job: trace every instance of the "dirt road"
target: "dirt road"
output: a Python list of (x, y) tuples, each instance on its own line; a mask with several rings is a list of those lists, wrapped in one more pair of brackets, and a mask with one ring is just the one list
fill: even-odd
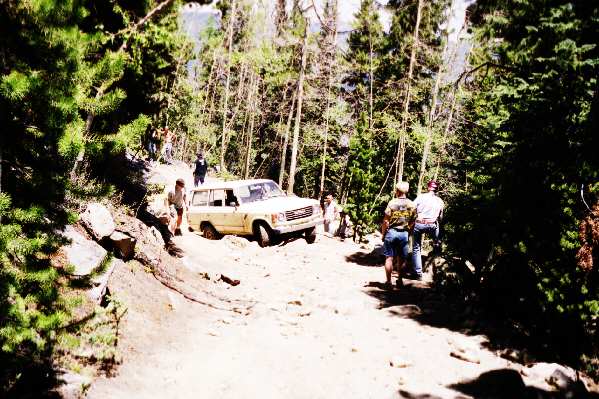
[[(453, 318), (425, 282), (409, 282), (404, 289), (394, 292), (383, 291), (378, 285), (384, 278), (383, 268), (372, 265), (373, 259), (355, 244), (320, 236), (315, 244), (309, 245), (302, 239), (271, 248), (259, 248), (256, 243), (234, 237), (211, 242), (189, 232), (175, 241), (185, 252), (184, 264), (199, 278), (202, 271), (216, 281), (219, 273), (242, 281), (235, 288), (220, 281), (211, 282), (211, 292), (246, 305), (243, 311), (220, 310), (193, 303), (162, 286), (147, 273), (132, 267), (113, 276), (112, 293), (130, 307), (122, 331), (119, 346), (125, 358), (115, 377), (98, 379), (89, 392), (89, 398), (390, 398), (450, 398), (479, 397), (473, 389), (483, 373), (492, 370), (521, 370), (522, 366), (504, 359), (484, 348), (486, 337), (462, 334), (447, 327), (443, 322)], [(516, 383), (524, 387), (520, 378)]]

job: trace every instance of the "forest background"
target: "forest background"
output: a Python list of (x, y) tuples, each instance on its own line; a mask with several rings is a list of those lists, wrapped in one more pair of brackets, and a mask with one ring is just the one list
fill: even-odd
[[(338, 31), (338, 0), (327, 0), (317, 9), (311, 1), (277, 1), (272, 14), (248, 0), (219, 1), (220, 23), (201, 31), (200, 44), (180, 32), (178, 16), (182, 1), (4, 1), (0, 2), (0, 125), (2, 129), (0, 152), (0, 361), (5, 367), (0, 378), (5, 392), (14, 389), (36, 370), (47, 370), (61, 335), (69, 329), (74, 301), (68, 298), (69, 274), (52, 266), (50, 256), (62, 242), (56, 230), (77, 219), (78, 205), (86, 199), (118, 195), (123, 184), (112, 165), (126, 153), (143, 155), (149, 131), (168, 125), (177, 135), (176, 157), (189, 162), (202, 150), (224, 178), (271, 177), (289, 192), (314, 198), (333, 191), (363, 234), (376, 228), (396, 180), (411, 181), (412, 198), (431, 177), (439, 181), (447, 209), (443, 224), (446, 259), (460, 266), (467, 261), (475, 270), (469, 279), (451, 273), (435, 283), (455, 299), (487, 311), (530, 339), (530, 348), (598, 375), (599, 309), (598, 224), (599, 159), (598, 148), (599, 5), (592, 1), (478, 1), (468, 9), (469, 54), (465, 70), (458, 75), (452, 73), (457, 54), (448, 46), (447, 1), (391, 0), (384, 6), (391, 19), (389, 30), (383, 30), (377, 1), (362, 0), (351, 32)], [(318, 30), (307, 17), (307, 12), (317, 13)], [(340, 45), (339, 34), (347, 34), (347, 45)], [(273, 34), (263, 34), (266, 25), (275, 26)]]

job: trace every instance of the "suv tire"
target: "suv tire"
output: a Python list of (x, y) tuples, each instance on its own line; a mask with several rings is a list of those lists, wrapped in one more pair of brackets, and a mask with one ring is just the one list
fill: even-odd
[(205, 223), (207, 224), (202, 225), (201, 230), (203, 234), (204, 238), (211, 240), (218, 240), (220, 237), (220, 235), (216, 230), (210, 223)]
[(313, 227), (306, 230), (305, 231), (305, 239), (308, 244), (312, 244), (315, 242), (316, 238), (316, 229), (317, 228)]
[(255, 236), (258, 243), (260, 247), (266, 247), (270, 245), (272, 238), (269, 230), (261, 223), (260, 223), (255, 226)]

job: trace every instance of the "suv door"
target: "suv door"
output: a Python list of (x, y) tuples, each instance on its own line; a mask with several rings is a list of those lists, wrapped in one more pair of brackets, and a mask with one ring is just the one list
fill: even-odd
[(230, 229), (234, 231), (239, 234), (247, 233), (251, 233), (251, 230), (247, 231), (244, 227), (244, 217), (247, 215), (239, 210), (240, 202), (233, 189), (226, 189), (225, 192), (225, 206), (228, 212), (225, 213), (226, 222)]
[(200, 225), (202, 221), (208, 220), (208, 215), (209, 209), (208, 205), (210, 190), (204, 190), (200, 191), (193, 191), (192, 196), (190, 203), (188, 215), (188, 222), (191, 227), (196, 230), (200, 230)]

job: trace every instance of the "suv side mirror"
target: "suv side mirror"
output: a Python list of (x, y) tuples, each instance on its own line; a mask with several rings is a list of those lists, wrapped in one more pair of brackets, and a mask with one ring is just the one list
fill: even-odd
[(234, 207), (238, 207), (238, 203), (235, 201), (230, 201), (228, 205)]

